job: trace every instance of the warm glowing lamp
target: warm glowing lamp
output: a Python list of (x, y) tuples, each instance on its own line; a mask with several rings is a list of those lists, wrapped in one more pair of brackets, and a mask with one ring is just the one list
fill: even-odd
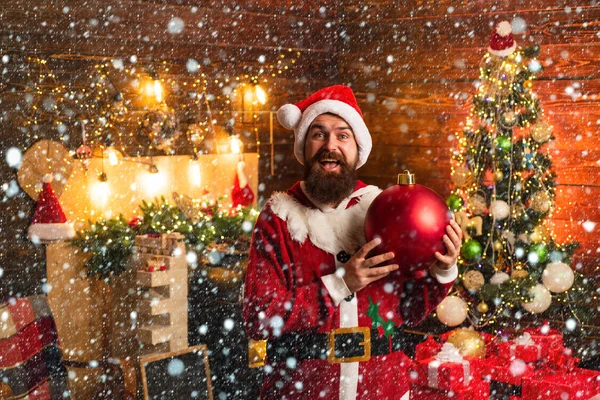
[(154, 79), (153, 84), (154, 92), (157, 102), (161, 103), (163, 99), (163, 95), (164, 95), (162, 86), (160, 81), (157, 77), (157, 79)]
[(110, 145), (104, 150), (103, 155), (103, 157), (108, 160), (109, 164), (113, 166), (115, 166), (119, 164), (123, 156), (122, 155), (114, 146)]
[(261, 104), (266, 104), (267, 100), (267, 95), (263, 88), (258, 84), (256, 84), (254, 88), (254, 92), (256, 100)]
[(229, 136), (229, 141), (231, 152), (234, 154), (238, 154), (242, 153), (243, 147), (243, 142), (242, 142), (237, 134), (236, 134)]
[(192, 159), (189, 164), (188, 169), (188, 173), (191, 185), (195, 186), (196, 187), (201, 187), (202, 179), (200, 162)]

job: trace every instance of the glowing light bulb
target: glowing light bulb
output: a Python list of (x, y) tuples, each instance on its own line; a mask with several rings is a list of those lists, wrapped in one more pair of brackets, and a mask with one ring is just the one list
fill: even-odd
[(263, 88), (259, 85), (256, 85), (255, 88), (255, 94), (257, 101), (261, 104), (266, 104), (267, 100), (267, 95)]
[(233, 135), (229, 137), (231, 152), (234, 154), (239, 154), (242, 152), (243, 144), (242, 142), (237, 135)]
[(104, 155), (108, 160), (110, 165), (114, 166), (118, 165), (122, 156), (120, 152), (113, 147), (112, 146), (107, 148)]
[(162, 102), (163, 98), (163, 89), (160, 80), (156, 79), (154, 81), (154, 94), (158, 103)]

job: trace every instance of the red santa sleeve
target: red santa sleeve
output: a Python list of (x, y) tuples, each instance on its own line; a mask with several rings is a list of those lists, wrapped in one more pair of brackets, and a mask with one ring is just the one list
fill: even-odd
[(254, 230), (245, 282), (243, 312), (245, 328), (249, 336), (256, 340), (273, 338), (289, 332), (304, 332), (330, 329), (334, 327), (333, 318), (335, 311), (335, 306), (326, 288), (321, 280), (299, 286), (295, 280), (295, 265), (290, 246), (292, 241), (285, 222), (275, 215), (267, 205), (259, 216)]
[(416, 277), (412, 279), (404, 281), (404, 288), (402, 293), (401, 308), (401, 313), (404, 324), (411, 326), (415, 326), (419, 323), (435, 309), (447, 295), (453, 284), (458, 274), (458, 269), (455, 264), (450, 270), (441, 270), (435, 265), (421, 277)]

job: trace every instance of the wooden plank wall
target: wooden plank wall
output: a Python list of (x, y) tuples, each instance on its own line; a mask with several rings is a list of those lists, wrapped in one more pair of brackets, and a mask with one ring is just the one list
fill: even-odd
[(587, 221), (600, 222), (600, 136), (597, 131), (600, 121), (598, 90), (600, 86), (599, 56), (600, 52), (599, 6), (561, 1), (436, 1), (422, 0), (402, 2), (392, 1), (348, 0), (338, 11), (340, 21), (338, 47), (340, 81), (351, 83), (355, 89), (374, 139), (374, 147), (369, 163), (360, 170), (360, 176), (365, 180), (383, 187), (393, 183), (395, 174), (407, 167), (416, 172), (420, 182), (433, 188), (443, 195), (449, 194), (451, 149), (457, 144), (454, 138), (469, 111), (475, 83), (479, 76), (479, 65), (487, 46), (492, 24), (504, 20), (523, 19), (527, 29), (514, 37), (525, 48), (537, 42), (541, 48), (540, 60), (545, 69), (534, 85), (547, 119), (553, 126), (556, 139), (550, 149), (558, 179), (557, 211), (553, 217), (559, 241), (570, 235), (582, 243), (576, 262), (581, 269), (590, 272), (600, 266), (600, 236), (598, 227), (588, 233), (581, 224)]

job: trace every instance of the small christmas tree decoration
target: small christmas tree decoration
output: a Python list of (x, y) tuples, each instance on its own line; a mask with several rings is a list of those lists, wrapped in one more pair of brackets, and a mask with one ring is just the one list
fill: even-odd
[(51, 185), (53, 178), (51, 174), (46, 174), (43, 178), (43, 186), (38, 198), (34, 215), (31, 224), (28, 229), (28, 237), (35, 243), (44, 243), (48, 242), (65, 240), (75, 237), (75, 232), (73, 226), (68, 222), (56, 195)]
[(438, 319), (444, 324), (448, 326), (457, 326), (464, 322), (467, 316), (468, 307), (466, 302), (459, 297), (452, 295), (448, 296), (437, 306), (436, 311)]
[(548, 256), (548, 251), (547, 246), (542, 243), (535, 243), (530, 246), (529, 251), (528, 258), (530, 262), (539, 263), (546, 263)]
[(498, 23), (490, 37), (488, 51), (489, 53), (499, 57), (505, 57), (511, 54), (515, 51), (517, 46), (512, 34), (512, 27), (509, 21), (503, 21)]
[(490, 284), (493, 285), (498, 286), (510, 280), (510, 276), (505, 272), (499, 271), (494, 274), (490, 279)]
[(501, 182), (504, 178), (504, 174), (501, 169), (500, 171), (499, 169), (495, 171), (494, 172), (494, 181), (497, 182)]
[(464, 203), (463, 199), (459, 196), (455, 194), (451, 194), (446, 200), (446, 203), (450, 209), (454, 212), (456, 212), (460, 210), (464, 205)]
[(507, 218), (510, 214), (510, 208), (506, 202), (502, 200), (495, 200), (491, 203), (490, 208), (490, 214), (493, 215), (496, 220), (503, 220)]
[(486, 351), (486, 345), (484, 340), (479, 333), (471, 329), (462, 328), (452, 331), (448, 337), (447, 342), (453, 344), (459, 351), (463, 357), (485, 357)]
[(550, 293), (546, 287), (540, 283), (528, 290), (528, 294), (532, 299), (526, 302), (525, 301), (521, 303), (522, 307), (526, 310), (532, 313), (536, 314), (541, 313), (547, 310), (552, 302), (552, 297)]
[(483, 314), (487, 313), (489, 311), (489, 307), (487, 303), (483, 301), (477, 305), (477, 311)]
[(463, 279), (463, 284), (466, 289), (472, 291), (478, 291), (484, 285), (485, 281), (483, 274), (479, 271), (475, 270), (470, 270), (465, 273)]
[(461, 254), (465, 259), (465, 260), (470, 262), (475, 261), (481, 258), (482, 252), (482, 246), (477, 240), (471, 239), (465, 242), (464, 242), (461, 248)]
[(468, 207), (473, 215), (480, 215), (484, 214), (484, 213), (487, 208), (487, 203), (485, 195), (483, 192), (479, 191), (470, 196), (468, 200)]
[(463, 187), (470, 181), (471, 177), (471, 173), (466, 167), (462, 166), (458, 166), (454, 168), (454, 173), (451, 178), (453, 183), (458, 187)]
[(530, 208), (539, 213), (543, 213), (547, 212), (550, 208), (551, 202), (549, 194), (545, 191), (538, 191), (533, 194), (531, 200), (530, 204)]
[(570, 289), (574, 282), (574, 274), (572, 269), (567, 264), (560, 262), (554, 262), (548, 264), (543, 272), (542, 281), (545, 287), (550, 291), (556, 293), (562, 293)]
[(512, 142), (509, 136), (498, 136), (495, 141), (496, 147), (498, 150), (506, 152), (510, 151), (512, 147)]
[(532, 125), (531, 130), (531, 137), (538, 143), (544, 143), (548, 141), (552, 136), (552, 129), (550, 125), (546, 121), (542, 120), (538, 120), (535, 124)]
[(511, 279), (524, 279), (528, 277), (529, 275), (529, 273), (525, 270), (516, 268), (512, 270), (511, 275)]

